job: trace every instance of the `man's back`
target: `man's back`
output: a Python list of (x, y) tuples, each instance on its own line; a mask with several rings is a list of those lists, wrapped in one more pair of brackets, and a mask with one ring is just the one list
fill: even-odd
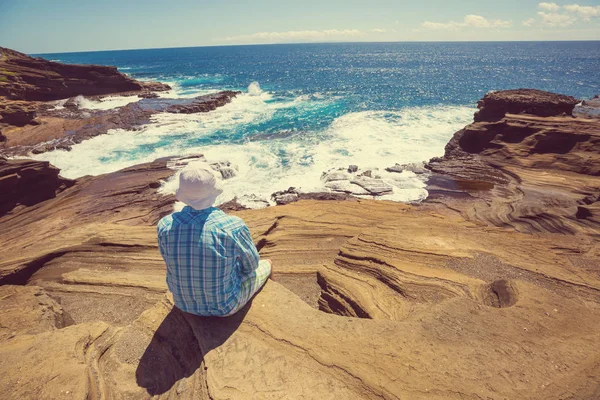
[(163, 218), (158, 225), (158, 237), (160, 251), (167, 265), (167, 284), (173, 295), (176, 306), (184, 311), (200, 315), (225, 315), (231, 312), (239, 302), (240, 284), (244, 277), (252, 273), (258, 267), (259, 257), (247, 227), (240, 218), (228, 215), (214, 207), (198, 210), (186, 206), (181, 212), (177, 212)]

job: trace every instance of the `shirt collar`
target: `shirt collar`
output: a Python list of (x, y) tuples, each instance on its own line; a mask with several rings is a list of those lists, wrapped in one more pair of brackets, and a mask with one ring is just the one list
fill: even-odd
[(181, 211), (186, 213), (189, 214), (197, 215), (200, 214), (204, 214), (209, 213), (217, 209), (216, 207), (211, 207), (200, 210), (197, 210), (189, 206), (185, 206)]

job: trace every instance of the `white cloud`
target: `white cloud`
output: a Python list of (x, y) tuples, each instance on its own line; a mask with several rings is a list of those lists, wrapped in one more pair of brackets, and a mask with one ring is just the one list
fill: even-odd
[(600, 6), (582, 6), (575, 4), (565, 5), (563, 8), (568, 12), (576, 14), (584, 20), (588, 21), (592, 18), (600, 17)]
[(538, 4), (539, 9), (548, 11), (553, 12), (555, 12), (559, 10), (560, 8), (560, 6), (555, 3), (552, 3), (542, 2)]
[(273, 43), (286, 42), (309, 41), (334, 41), (365, 36), (365, 32), (359, 30), (353, 29), (337, 30), (339, 29), (332, 29), (328, 30), (312, 30), (294, 31), (272, 32), (259, 32), (245, 35), (231, 36), (224, 39), (228, 41), (258, 43)]
[(447, 29), (452, 30), (458, 30), (466, 27), (475, 28), (510, 28), (512, 25), (512, 21), (496, 20), (489, 20), (483, 16), (475, 15), (466, 15), (462, 22), (450, 21), (446, 23), (442, 23), (429, 21), (422, 22), (422, 27), (435, 30), (443, 30)]
[(388, 31), (385, 29), (379, 28), (375, 28), (371, 30), (371, 32), (376, 33), (385, 33)]
[(565, 14), (554, 13), (538, 12), (538, 16), (539, 15), (543, 24), (547, 26), (558, 27), (566, 27), (572, 25), (576, 21), (575, 17)]
[[(579, 19), (586, 21), (590, 21), (593, 18), (600, 17), (600, 6), (581, 6), (577, 4), (572, 4), (563, 6), (553, 3), (542, 2), (538, 4), (538, 8), (543, 11), (538, 12), (542, 23), (547, 26), (560, 27), (566, 27), (571, 25)], [(525, 25), (524, 21), (524, 26), (532, 26), (530, 25)]]
[(536, 20), (534, 18), (530, 18), (523, 21), (522, 20), (522, 25), (526, 27), (531, 27), (535, 25)]

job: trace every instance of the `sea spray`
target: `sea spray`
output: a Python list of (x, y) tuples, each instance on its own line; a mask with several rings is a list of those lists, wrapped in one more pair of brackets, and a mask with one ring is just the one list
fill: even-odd
[(263, 92), (261, 89), (260, 84), (256, 81), (251, 83), (250, 84), (248, 87), (248, 94), (251, 96), (258, 96), (262, 94)]

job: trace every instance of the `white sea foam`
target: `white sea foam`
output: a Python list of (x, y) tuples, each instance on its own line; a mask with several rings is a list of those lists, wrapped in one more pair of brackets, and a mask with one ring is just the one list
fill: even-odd
[(262, 94), (263, 92), (260, 87), (260, 84), (257, 82), (252, 82), (248, 87), (248, 94), (251, 96), (258, 96)]
[(94, 100), (81, 96), (77, 96), (75, 99), (81, 109), (98, 110), (107, 110), (125, 106), (125, 105), (139, 101), (141, 99), (136, 95), (131, 96), (113, 96), (105, 97), (100, 100)]
[[(160, 157), (201, 153), (210, 161), (229, 161), (239, 167), (239, 174), (228, 181), (219, 202), (250, 194), (268, 199), (272, 192), (294, 186), (304, 191), (324, 191), (321, 173), (335, 167), (345, 167), (356, 163), (362, 170), (378, 169), (377, 174), (394, 188), (394, 192), (383, 198), (398, 201), (419, 201), (427, 196), (423, 179), (411, 172), (389, 173), (383, 169), (396, 164), (424, 161), (443, 154), (444, 147), (455, 131), (472, 121), (473, 109), (468, 107), (446, 106), (405, 108), (397, 111), (368, 111), (348, 113), (338, 118), (325, 130), (318, 132), (308, 132), (277, 139), (273, 138), (240, 143), (228, 140), (227, 135), (248, 125), (268, 122), (280, 109), (323, 106), (318, 99), (303, 96), (287, 101), (273, 101), (273, 95), (260, 90), (257, 84), (256, 90), (249, 87), (249, 93), (238, 96), (231, 103), (212, 112), (200, 114), (158, 114), (152, 117), (153, 123), (136, 132), (116, 130), (73, 146), (72, 152), (56, 151), (33, 156), (34, 158), (47, 160), (60, 168), (63, 176), (73, 178), (84, 175), (111, 172), (134, 164), (153, 160)], [(190, 141), (216, 135), (222, 143), (207, 145), (189, 145)], [(174, 192), (175, 180), (164, 185), (163, 191)]]

